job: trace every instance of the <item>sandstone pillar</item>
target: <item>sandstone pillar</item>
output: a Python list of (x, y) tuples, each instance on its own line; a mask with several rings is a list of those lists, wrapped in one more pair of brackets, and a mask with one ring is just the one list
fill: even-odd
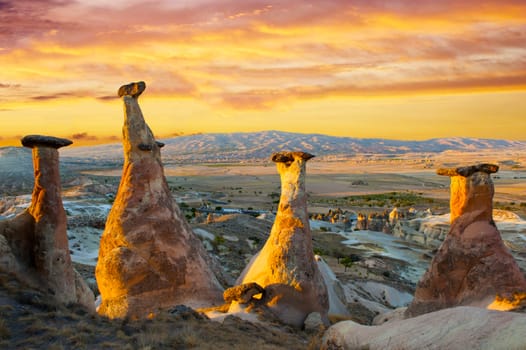
[(160, 149), (164, 144), (155, 141), (153, 134), (145, 121), (138, 103), (138, 98), (145, 88), (144, 81), (123, 86), (117, 92), (124, 102), (124, 118), (123, 135), (124, 161), (122, 179), (114, 203), (108, 217), (105, 229), (101, 238), (98, 262), (96, 268), (96, 276), (102, 299), (98, 312), (109, 317), (144, 317), (160, 309), (182, 304), (194, 307), (209, 306), (222, 302), (222, 288), (209, 266), (210, 260), (199, 240), (192, 231), (172, 197), (164, 175), (160, 154)]
[(516, 308), (526, 303), (526, 279), (508, 249), (504, 244), (492, 218), (492, 203), (494, 188), (490, 174), (498, 171), (498, 166), (489, 163), (453, 169), (438, 169), (437, 174), (451, 176), (451, 228), (444, 241), (433, 259), (429, 268), (418, 283), (414, 299), (407, 311), (407, 315), (412, 316), (444, 308), (461, 305), (467, 305), (508, 310)]
[(283, 322), (297, 326), (302, 326), (307, 315), (312, 312), (319, 312), (326, 321), (329, 307), (327, 289), (314, 258), (311, 233), (308, 219), (307, 206), (307, 198), (305, 190), (305, 171), (306, 161), (314, 156), (303, 152), (280, 152), (273, 155), (272, 159), (276, 164), (281, 180), (281, 196), (274, 224), (269, 237), (263, 248), (247, 267), (238, 280), (238, 284), (244, 284), (254, 282), (261, 286), (265, 289), (265, 301), (270, 310)]
[(70, 256), (67, 235), (67, 220), (61, 197), (61, 187), (59, 169), (59, 157), (58, 148), (72, 144), (71, 140), (39, 135), (27, 135), (21, 141), (23, 146), (32, 148), (35, 180), (31, 204), (26, 210), (11, 220), (3, 221), (0, 225), (0, 234), (5, 237), (4, 249), (10, 259), (3, 264), (5, 269), (18, 275), (30, 284), (51, 292), (58, 301), (64, 303), (80, 303), (90, 311), (94, 311), (94, 298), (93, 294), (79, 274), (74, 270)]
[(28, 211), (35, 220), (33, 257), (35, 267), (38, 273), (46, 278), (50, 286), (54, 290), (57, 297), (65, 302), (75, 302), (75, 289), (74, 276), (67, 238), (67, 219), (61, 197), (61, 187), (59, 169), (59, 157), (58, 148), (72, 144), (71, 140), (35, 135), (30, 135), (22, 138), (22, 145), (32, 148), (35, 179), (32, 201)]

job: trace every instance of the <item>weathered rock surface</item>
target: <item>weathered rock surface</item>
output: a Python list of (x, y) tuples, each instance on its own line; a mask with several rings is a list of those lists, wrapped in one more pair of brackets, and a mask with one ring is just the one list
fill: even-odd
[(71, 144), (70, 140), (40, 135), (29, 135), (22, 139), (22, 145), (32, 148), (35, 180), (31, 203), (27, 209), (12, 219), (0, 221), (0, 244), (2, 252), (0, 267), (8, 271), (23, 275), (30, 284), (38, 284), (46, 290), (51, 292), (58, 301), (65, 303), (79, 303), (85, 306), (89, 311), (94, 311), (94, 298), (93, 294), (86, 284), (73, 268), (68, 245), (66, 213), (62, 204), (58, 148)]
[(265, 290), (260, 286), (256, 283), (253, 282), (245, 284), (239, 285), (227, 289), (223, 294), (224, 301), (228, 303), (237, 302), (243, 304), (247, 304), (251, 302), (254, 302), (259, 299), (255, 299), (254, 296), (261, 294), (260, 300), (264, 298)]
[(526, 331), (526, 315), (521, 313), (495, 311), (472, 307), (456, 307), (430, 313), (409, 319), (394, 321), (378, 326), (366, 326), (350, 321), (340, 322), (332, 326), (325, 332), (322, 342), (322, 349), (332, 350), (355, 349), (368, 349), (372, 350), (395, 349), (417, 350), (424, 349), (456, 349), (460, 350), (471, 349), (489, 350), (510, 349), (523, 349), (525, 345), (524, 338)]
[(512, 309), (526, 303), (526, 280), (508, 249), (504, 244), (492, 218), (492, 201), (494, 189), (490, 174), (496, 171), (497, 167), (490, 164), (449, 170), (440, 170), (439, 174), (451, 175), (451, 229), (433, 259), (429, 268), (419, 281), (413, 302), (409, 305), (406, 314), (412, 316), (444, 308), (461, 305), (467, 305), (503, 309)]
[[(281, 195), (276, 218), (269, 237), (263, 248), (252, 260), (238, 279), (237, 284), (243, 284), (254, 282), (265, 288), (267, 304), (269, 308), (282, 322), (299, 327), (302, 327), (307, 316), (313, 312), (319, 312), (324, 322), (328, 321), (327, 314), (329, 307), (327, 290), (315, 260), (312, 247), (312, 238), (308, 218), (305, 185), (305, 169), (306, 161), (314, 156), (303, 152), (280, 152), (272, 155), (272, 160), (276, 162), (281, 181)], [(238, 306), (233, 303), (230, 310), (234, 310)]]
[(102, 302), (98, 312), (111, 318), (132, 317), (144, 317), (162, 308), (168, 308), (178, 304), (184, 304), (193, 307), (211, 306), (222, 302), (222, 288), (209, 266), (210, 260), (199, 240), (192, 231), (172, 197), (164, 175), (160, 154), (160, 146), (155, 140), (152, 132), (144, 120), (137, 98), (145, 90), (145, 84), (141, 82), (123, 86), (119, 90), (119, 96), (123, 96), (124, 108), (123, 144), (125, 161), (120, 186), (106, 223), (106, 227), (101, 238), (98, 262), (96, 268), (96, 278), (102, 298)]

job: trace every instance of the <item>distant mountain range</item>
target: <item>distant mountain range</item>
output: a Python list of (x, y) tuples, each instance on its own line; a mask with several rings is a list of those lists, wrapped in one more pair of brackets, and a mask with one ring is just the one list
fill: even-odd
[[(160, 140), (167, 145), (162, 149), (163, 162), (167, 163), (192, 162), (234, 162), (268, 160), (272, 153), (283, 150), (299, 150), (308, 152), (322, 158), (344, 158), (364, 154), (378, 154), (393, 155), (411, 153), (439, 153), (445, 151), (461, 151), (468, 152), (472, 151), (526, 148), (526, 141), (518, 141), (472, 138), (440, 138), (421, 141), (407, 141), (383, 139), (340, 137), (318, 134), (306, 134), (277, 131), (261, 131), (263, 132), (200, 134)], [(121, 144), (104, 145), (61, 149), (61, 158), (66, 162), (88, 162), (109, 163), (122, 162), (122, 148)]]

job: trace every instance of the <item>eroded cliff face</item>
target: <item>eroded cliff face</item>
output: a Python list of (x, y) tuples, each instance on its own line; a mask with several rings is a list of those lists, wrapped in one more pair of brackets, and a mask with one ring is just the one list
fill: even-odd
[(440, 169), (437, 174), (451, 176), (451, 227), (444, 241), (433, 259), (429, 268), (418, 283), (414, 299), (407, 311), (407, 315), (412, 316), (444, 308), (460, 305), (467, 305), (510, 310), (526, 303), (526, 280), (508, 249), (504, 244), (492, 218), (492, 203), (494, 188), (490, 174), (498, 171), (498, 167), (490, 164), (479, 165), (452, 169)]
[(93, 294), (79, 274), (74, 270), (70, 256), (67, 235), (67, 220), (61, 197), (61, 187), (59, 169), (59, 157), (58, 148), (72, 144), (71, 140), (39, 135), (28, 135), (22, 139), (22, 144), (26, 147), (32, 148), (35, 181), (32, 196), (31, 204), (27, 210), (11, 220), (1, 221), (0, 226), (0, 232), (5, 238), (2, 250), (5, 250), (3, 268), (8, 271), (24, 275), (29, 283), (44, 286), (46, 291), (50, 291), (58, 301), (65, 303), (79, 303), (85, 306), (89, 311), (94, 311), (94, 298)]
[(155, 141), (153, 134), (144, 119), (137, 100), (145, 87), (143, 81), (123, 86), (118, 91), (124, 102), (123, 146), (125, 159), (121, 182), (114, 203), (107, 220), (105, 229), (101, 238), (98, 262), (96, 268), (96, 277), (102, 299), (98, 312), (111, 318), (131, 317), (136, 318), (146, 317), (160, 309), (182, 304), (197, 307), (216, 305), (222, 301), (222, 289), (209, 265), (210, 261), (200, 241), (194, 234), (172, 197), (164, 175), (160, 154), (161, 143)]
[(280, 152), (273, 155), (272, 159), (276, 164), (281, 180), (281, 196), (276, 218), (269, 237), (263, 248), (253, 259), (237, 281), (238, 285), (250, 283), (255, 283), (264, 288), (264, 303), (278, 319), (286, 323), (297, 326), (302, 326), (307, 315), (313, 312), (318, 312), (326, 320), (329, 306), (327, 290), (315, 260), (312, 248), (312, 237), (309, 225), (307, 209), (307, 201), (305, 189), (305, 166), (307, 161), (314, 156), (303, 152)]

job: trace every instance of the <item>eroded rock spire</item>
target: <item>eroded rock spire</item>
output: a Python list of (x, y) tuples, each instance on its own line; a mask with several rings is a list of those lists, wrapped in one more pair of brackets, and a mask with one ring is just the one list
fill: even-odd
[[(307, 315), (313, 312), (318, 312), (326, 320), (329, 307), (327, 289), (314, 257), (312, 246), (312, 237), (308, 220), (307, 205), (307, 198), (305, 190), (305, 175), (306, 163), (313, 155), (302, 152), (281, 152), (273, 154), (272, 159), (276, 164), (281, 180), (281, 195), (276, 218), (269, 237), (263, 248), (253, 259), (237, 281), (238, 285), (255, 283), (264, 288), (264, 303), (278, 319), (288, 324), (301, 327)], [(240, 306), (233, 304), (231, 310)]]
[(11, 266), (19, 272), (27, 272), (30, 280), (37, 279), (50, 290), (57, 300), (64, 303), (80, 303), (94, 312), (94, 298), (93, 294), (79, 274), (73, 268), (69, 250), (67, 234), (67, 220), (61, 197), (61, 187), (59, 169), (59, 157), (58, 148), (70, 145), (72, 141), (65, 139), (40, 135), (27, 135), (21, 141), (23, 145), (32, 149), (35, 180), (31, 203), (28, 209), (13, 219), (3, 222), (0, 226), (0, 234), (4, 235), (11, 247), (11, 251), (16, 260)]
[(462, 305), (479, 306), (496, 309), (513, 309), (526, 303), (526, 280), (502, 239), (492, 219), (492, 201), (494, 193), (494, 187), (490, 174), (498, 172), (498, 166), (490, 164), (477, 165), (452, 169), (438, 169), (437, 174), (451, 176), (451, 228), (444, 241), (433, 259), (429, 268), (418, 283), (414, 299), (407, 311), (408, 315), (412, 316), (444, 308)]
[(160, 154), (161, 143), (156, 141), (141, 112), (137, 98), (146, 89), (143, 81), (122, 86), (118, 93), (123, 99), (124, 109), (123, 144), (125, 160), (121, 182), (101, 239), (98, 262), (96, 268), (96, 276), (102, 299), (98, 312), (111, 318), (122, 317), (144, 317), (160, 309), (182, 304), (197, 307), (213, 305), (222, 302), (222, 289), (209, 265), (210, 260), (200, 242), (191, 229), (172, 197), (164, 175)]

